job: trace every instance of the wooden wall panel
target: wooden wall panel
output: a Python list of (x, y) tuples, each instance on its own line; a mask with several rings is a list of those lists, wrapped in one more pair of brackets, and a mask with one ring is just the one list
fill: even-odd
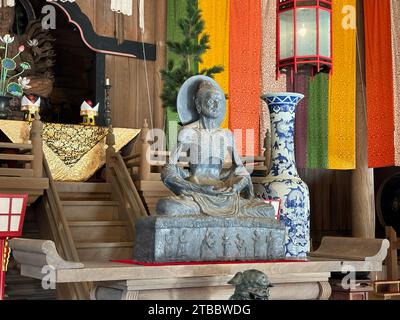
[(87, 16), (94, 26), (95, 6), (95, 2), (99, 2), (103, 0), (77, 0), (76, 2), (79, 6), (80, 7), (82, 12)]
[[(115, 13), (111, 11), (110, 6), (111, 0), (76, 0), (82, 11), (89, 19), (92, 22), (94, 29), (98, 34), (111, 37), (115, 37), (115, 30), (116, 26), (115, 21)], [(158, 3), (164, 0), (145, 0), (144, 4), (145, 8), (145, 27), (146, 31), (144, 37), (145, 41), (154, 42), (154, 26), (157, 19), (156, 15)], [(127, 40), (139, 41), (141, 37), (138, 25), (138, 0), (133, 0), (133, 12), (132, 16), (124, 16), (125, 36)]]
[(149, 82), (150, 108), (149, 106), (149, 97), (147, 91), (147, 85), (145, 75), (145, 70), (144, 61), (124, 57), (112, 56), (106, 56), (106, 77), (109, 77), (113, 87), (111, 94), (113, 111), (112, 116), (114, 126), (119, 127), (141, 128), (145, 118), (149, 120), (154, 117), (154, 113), (150, 117), (151, 109), (153, 112), (155, 92), (155, 88), (153, 78), (155, 71), (155, 62), (147, 62), (147, 69), (149, 77)]
[[(162, 88), (159, 71), (165, 67), (166, 10), (165, 1), (155, 0), (145, 0), (144, 4), (145, 22), (145, 31), (142, 35), (139, 27), (138, 8), (138, 0), (133, 0), (133, 16), (123, 16), (124, 24), (125, 40), (140, 41), (157, 44), (157, 62), (151, 61), (146, 62), (147, 66), (148, 88), (147, 87), (145, 62), (141, 60), (110, 55), (106, 56), (106, 77), (110, 77), (113, 87), (111, 94), (113, 111), (113, 126), (122, 127), (141, 128), (145, 118), (156, 127), (163, 127), (163, 112), (161, 102), (159, 98)], [(116, 14), (110, 10), (110, 0), (76, 0), (77, 4), (92, 23), (94, 29), (99, 35), (111, 37), (115, 37), (116, 31)], [(148, 95), (149, 90), (150, 100)]]
[(351, 192), (351, 171), (341, 171), (317, 169), (299, 169), (299, 174), (309, 187), (310, 191), (311, 219), (311, 235), (313, 242), (314, 249), (318, 247), (322, 236), (351, 236), (351, 223), (352, 219), (351, 206), (352, 199)]

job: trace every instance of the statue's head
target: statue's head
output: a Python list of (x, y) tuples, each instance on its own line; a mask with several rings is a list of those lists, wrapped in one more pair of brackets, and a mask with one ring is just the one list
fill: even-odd
[(183, 125), (186, 125), (196, 121), (203, 117), (215, 120), (215, 125), (219, 127), (225, 118), (226, 108), (225, 94), (216, 81), (209, 77), (202, 75), (197, 75), (187, 79), (180, 89), (177, 100), (177, 108), (180, 120)]
[(15, 15), (15, 11), (14, 7), (10, 7), (6, 6), (8, 7), (1, 7), (0, 10), (0, 35), (3, 36), (8, 33), (10, 33), (13, 27), (14, 23)]
[(224, 112), (223, 100), (224, 98), (220, 91), (219, 91), (213, 86), (211, 82), (207, 81), (202, 81), (199, 86), (199, 88), (195, 98), (195, 105), (196, 109), (200, 116), (213, 119), (217, 119), (221, 117), (221, 113)]

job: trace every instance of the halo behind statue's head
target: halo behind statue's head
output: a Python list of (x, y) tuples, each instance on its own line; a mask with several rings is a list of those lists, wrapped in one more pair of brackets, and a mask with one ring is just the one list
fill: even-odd
[(199, 120), (199, 115), (196, 109), (195, 102), (196, 95), (199, 89), (201, 83), (205, 81), (212, 85), (212, 89), (214, 89), (220, 92), (223, 98), (222, 104), (222, 110), (221, 115), (218, 119), (218, 124), (221, 125), (225, 117), (226, 109), (226, 102), (225, 95), (223, 91), (216, 81), (209, 77), (202, 75), (197, 75), (190, 78), (182, 85), (178, 94), (177, 101), (177, 109), (180, 120), (183, 125), (189, 124)]

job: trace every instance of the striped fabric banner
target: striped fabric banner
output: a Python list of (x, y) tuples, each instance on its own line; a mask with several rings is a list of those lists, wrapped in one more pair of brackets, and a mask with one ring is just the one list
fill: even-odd
[[(210, 37), (210, 47), (202, 57), (203, 61), (199, 66), (199, 70), (217, 65), (222, 65), (224, 68), (224, 72), (215, 75), (215, 80), (229, 97), (229, 80), (230, 76), (229, 67), (229, 38), (230, 15), (229, 11), (230, 5), (230, 0), (220, 0), (216, 1), (204, 0), (199, 0), (199, 7), (202, 11), (202, 16), (205, 22), (205, 31)], [(227, 103), (227, 111), (225, 119), (222, 125), (223, 128), (227, 128), (229, 124), (229, 108), (230, 102), (228, 98)]]
[[(205, 24), (205, 31), (210, 37), (210, 47), (203, 56), (203, 62), (198, 66), (199, 70), (216, 65), (223, 65), (226, 71), (214, 77), (229, 97), (229, 105), (223, 127), (242, 130), (242, 154), (257, 153), (263, 150), (264, 137), (270, 126), (268, 108), (260, 99), (261, 93), (294, 91), (305, 94), (305, 99), (298, 105), (296, 119), (296, 158), (298, 167), (341, 169), (355, 169), (355, 104), (356, 60), (356, 30), (342, 26), (343, 17), (342, 9), (347, 6), (356, 6), (356, 0), (334, 0), (333, 5), (333, 45), (334, 69), (330, 80), (328, 74), (318, 74), (313, 78), (301, 75), (295, 75), (293, 84), (283, 74), (276, 80), (276, 18), (277, 0), (223, 0), (217, 1), (199, 0), (199, 4)], [(168, 0), (168, 40), (181, 40), (178, 30), (177, 22), (185, 11), (186, 0)], [(254, 129), (254, 139), (249, 140), (245, 129)], [(388, 3), (392, 2), (392, 7), (399, 5), (399, 0), (381, 0)], [(393, 23), (399, 23), (393, 15), (394, 8), (392, 14)], [(398, 59), (395, 54), (393, 48), (393, 59)], [(395, 34), (392, 39), (395, 44), (396, 39)], [(398, 158), (400, 162), (400, 145)], [(168, 53), (169, 58), (174, 56)]]
[[(261, 102), (260, 96), (261, 80), (261, 0), (236, 0), (231, 2), (230, 15), (230, 114), (230, 130), (242, 129), (242, 154), (259, 154), (259, 121)], [(254, 130), (254, 140), (246, 136), (250, 133), (249, 129)]]
[[(261, 15), (262, 31), (262, 47), (261, 60), (262, 94), (273, 92), (287, 92), (286, 82), (286, 78), (283, 74), (276, 80), (276, 20), (277, 0), (261, 0), (262, 10)], [(266, 104), (262, 103), (260, 122), (260, 141), (261, 151), (264, 152), (264, 140), (266, 133), (270, 128), (270, 121), (268, 108)]]
[(364, 0), (365, 42), (366, 91), (367, 109), (368, 143), (368, 160), (369, 166), (374, 168), (379, 167), (392, 166), (394, 163), (394, 107), (393, 89), (392, 49), (390, 0)]
[(310, 78), (308, 89), (308, 104), (307, 133), (307, 168), (326, 168), (328, 164), (328, 106), (329, 92), (328, 75), (324, 73), (319, 73), (314, 78)]
[(336, 0), (332, 2), (334, 15), (332, 23), (334, 68), (329, 83), (328, 132), (328, 168), (344, 170), (349, 169), (354, 169), (356, 165), (356, 117), (356, 56), (357, 52), (356, 41), (356, 30), (349, 25), (344, 25), (343, 22), (344, 17), (341, 13), (344, 7), (348, 6), (354, 8), (356, 7), (356, 0)]
[(394, 128), (395, 132), (394, 137), (395, 159), (395, 165), (400, 167), (400, 0), (391, 0), (391, 23), (392, 45), (392, 54), (394, 90)]

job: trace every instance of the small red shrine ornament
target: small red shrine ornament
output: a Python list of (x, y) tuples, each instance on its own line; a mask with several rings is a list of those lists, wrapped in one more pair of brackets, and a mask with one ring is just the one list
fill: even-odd
[(309, 71), (313, 74), (320, 72), (330, 72), (332, 69), (332, 0), (314, 0), (310, 1), (300, 0), (277, 0), (277, 77), (282, 72), (289, 73), (293, 78), (293, 73), (298, 73), (300, 69)]
[(9, 238), (20, 237), (22, 233), (28, 197), (28, 195), (6, 195), (0, 194), (0, 252), (1, 256), (0, 273), (0, 300), (4, 300), (5, 276), (5, 271), (6, 273), (10, 254), (10, 249), (8, 244)]

